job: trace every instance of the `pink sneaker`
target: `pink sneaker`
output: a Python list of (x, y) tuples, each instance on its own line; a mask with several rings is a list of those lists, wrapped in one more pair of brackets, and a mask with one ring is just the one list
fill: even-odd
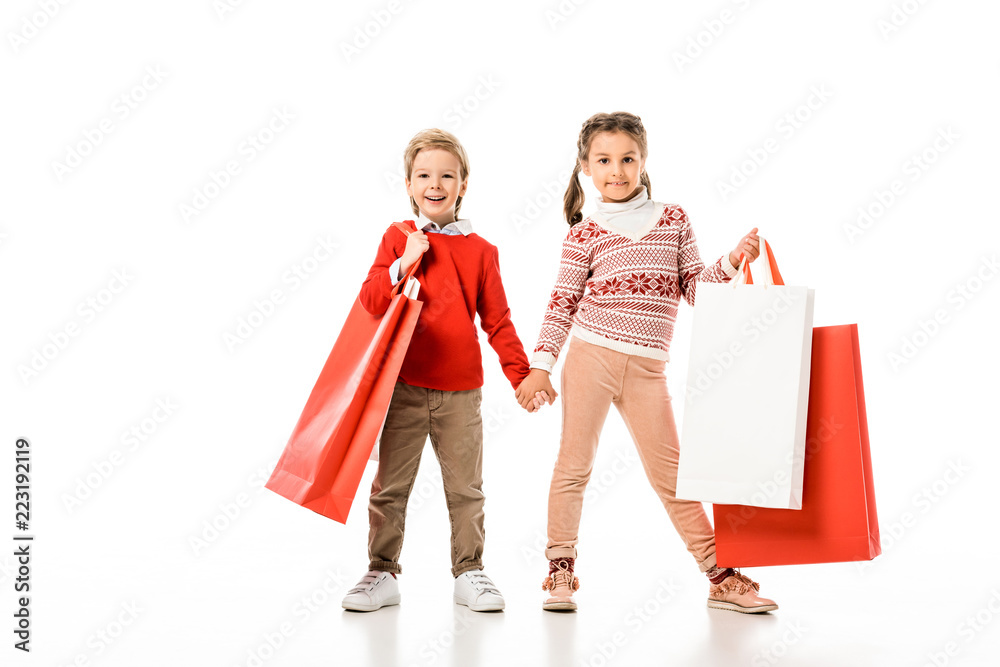
[(579, 589), (580, 583), (573, 573), (573, 559), (562, 558), (550, 561), (550, 575), (543, 581), (542, 590), (551, 591), (551, 596), (543, 602), (543, 610), (564, 611), (576, 610), (577, 606), (572, 597), (575, 591)]
[(757, 596), (760, 585), (738, 572), (730, 576), (717, 585), (711, 585), (707, 605), (711, 608), (730, 610), (745, 613), (761, 613), (775, 610), (779, 607), (774, 601)]

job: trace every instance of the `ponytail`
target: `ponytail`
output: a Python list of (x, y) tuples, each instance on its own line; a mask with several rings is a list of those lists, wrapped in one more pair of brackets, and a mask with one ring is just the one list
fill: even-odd
[(566, 192), (564, 196), (564, 215), (566, 220), (571, 227), (583, 220), (582, 209), (585, 198), (585, 194), (578, 177), (581, 169), (579, 160), (577, 160)]
[(652, 200), (651, 191), (651, 186), (649, 177), (647, 172), (643, 169), (640, 180), (642, 185), (645, 186), (648, 198)]

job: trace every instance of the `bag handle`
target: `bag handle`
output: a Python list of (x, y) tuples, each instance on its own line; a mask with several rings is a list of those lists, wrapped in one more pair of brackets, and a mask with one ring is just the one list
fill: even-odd
[[(395, 284), (390, 294), (390, 298), (394, 297), (408, 282), (413, 276), (421, 261), (423, 255), (421, 254), (409, 269), (405, 275)], [(403, 223), (396, 222), (391, 225), (408, 237), (415, 232), (412, 228)]]
[[(761, 256), (763, 260), (764, 280), (765, 287), (775, 285), (782, 286), (785, 284), (782, 276), (779, 270), (769, 243), (761, 236)], [(745, 284), (749, 285), (754, 284), (749, 264), (746, 260), (744, 253), (741, 252), (738, 270), (738, 274), (731, 282), (735, 285)]]

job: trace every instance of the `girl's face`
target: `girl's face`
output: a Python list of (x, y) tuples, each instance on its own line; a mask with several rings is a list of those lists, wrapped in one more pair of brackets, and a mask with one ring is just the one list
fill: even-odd
[(639, 144), (629, 135), (621, 132), (603, 132), (597, 134), (592, 138), (587, 162), (580, 164), (584, 174), (590, 176), (605, 202), (623, 202), (633, 197), (637, 189), (641, 187), (640, 177), (644, 168), (644, 160), (641, 156)]
[(461, 180), (461, 163), (455, 155), (444, 149), (433, 148), (420, 150), (413, 159), (411, 180), (405, 180), (407, 192), (414, 199), (421, 214), (426, 218), (442, 226), (455, 221), (455, 208), (458, 197), (464, 196), (467, 186), (467, 180)]

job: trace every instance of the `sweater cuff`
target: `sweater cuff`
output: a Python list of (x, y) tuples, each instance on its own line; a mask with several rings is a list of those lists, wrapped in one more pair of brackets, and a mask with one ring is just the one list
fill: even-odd
[(735, 277), (738, 273), (738, 268), (733, 266), (729, 258), (729, 253), (725, 253), (721, 259), (721, 265), (723, 270), (729, 278)]
[(556, 361), (556, 356), (548, 352), (542, 351), (534, 352), (529, 368), (533, 369), (537, 368), (545, 371), (551, 373)]

